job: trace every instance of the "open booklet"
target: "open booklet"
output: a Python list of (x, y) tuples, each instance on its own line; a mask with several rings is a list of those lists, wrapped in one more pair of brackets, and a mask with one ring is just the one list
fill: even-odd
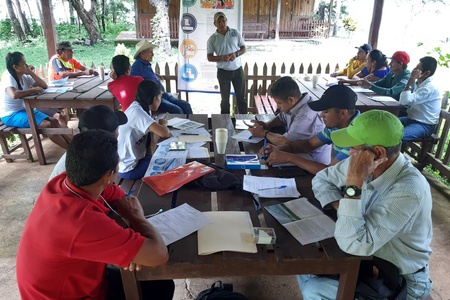
[(228, 251), (250, 253), (256, 253), (257, 249), (252, 234), (252, 230), (253, 226), (248, 211), (211, 211), (202, 213), (212, 220), (212, 223), (210, 223), (198, 231), (198, 255), (206, 255), (222, 251)]
[(303, 245), (320, 241), (334, 236), (335, 222), (327, 216), (320, 210), (313, 205), (305, 198), (301, 198), (283, 203), (265, 207), (268, 212), (273, 216)]

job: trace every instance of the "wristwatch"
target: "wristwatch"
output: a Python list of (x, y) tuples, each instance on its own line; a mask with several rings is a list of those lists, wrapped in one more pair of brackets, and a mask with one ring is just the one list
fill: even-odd
[(264, 136), (265, 139), (267, 139), (267, 135), (268, 135), (270, 131), (266, 130)]
[(360, 196), (362, 192), (362, 190), (361, 189), (357, 187), (352, 185), (353, 186), (344, 186), (342, 187), (343, 195), (344, 195), (350, 198), (355, 198)]
[(235, 55), (236, 53), (236, 57), (239, 57), (240, 53), (239, 55), (239, 51), (236, 51)]

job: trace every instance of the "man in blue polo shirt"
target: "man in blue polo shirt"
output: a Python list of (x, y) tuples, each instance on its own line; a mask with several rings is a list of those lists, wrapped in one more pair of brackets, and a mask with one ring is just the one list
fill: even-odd
[(332, 144), (331, 137), (331, 132), (339, 129), (346, 128), (360, 113), (355, 107), (357, 96), (353, 90), (346, 86), (340, 85), (329, 87), (319, 100), (307, 103), (311, 109), (315, 111), (321, 111), (321, 116), (325, 124), (326, 128), (313, 137), (307, 140), (301, 140), (282, 146), (267, 145), (265, 153), (269, 155), (266, 162), (270, 165), (280, 163), (292, 163), (305, 170), (313, 174), (317, 173), (330, 165), (334, 165), (340, 161), (349, 157), (349, 148), (344, 148), (334, 145), (334, 154), (330, 164), (327, 165), (306, 159), (294, 154), (297, 153), (307, 153), (326, 144)]

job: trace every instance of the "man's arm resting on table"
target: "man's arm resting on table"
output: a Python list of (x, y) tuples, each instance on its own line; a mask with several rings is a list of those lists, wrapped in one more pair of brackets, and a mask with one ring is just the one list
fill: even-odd
[(291, 143), (291, 141), (284, 136), (282, 135), (271, 132), (267, 132), (267, 134), (265, 135), (268, 140), (269, 141), (273, 144), (278, 146), (279, 145), (287, 145)]
[(149, 266), (157, 266), (166, 263), (169, 258), (167, 248), (161, 236), (157, 230), (145, 219), (142, 207), (137, 198), (132, 196), (128, 198), (122, 198), (116, 202), (118, 211), (129, 223), (131, 228), (146, 238), (142, 246), (132, 261), (134, 264)]
[(324, 145), (324, 143), (316, 136), (313, 137), (307, 140), (296, 141), (290, 144), (289, 145), (290, 151), (288, 152), (295, 153), (307, 153), (319, 147)]

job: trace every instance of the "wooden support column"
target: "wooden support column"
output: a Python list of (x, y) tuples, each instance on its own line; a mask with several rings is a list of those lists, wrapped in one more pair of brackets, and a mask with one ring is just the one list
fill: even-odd
[(50, 0), (41, 0), (42, 12), (44, 19), (44, 24), (42, 24), (44, 30), (44, 34), (46, 42), (48, 56), (49, 60), (56, 52), (55, 47), (56, 49), (56, 35), (55, 22), (53, 17), (52, 8), (52, 1)]
[(373, 49), (377, 49), (378, 38), (381, 21), (384, 2), (384, 0), (374, 0), (374, 5), (372, 19), (369, 34), (368, 43), (371, 45)]
[(276, 41), (279, 41), (279, 32), (280, 28), (281, 12), (281, 0), (278, 0), (277, 3), (277, 10), (276, 21), (275, 38)]

